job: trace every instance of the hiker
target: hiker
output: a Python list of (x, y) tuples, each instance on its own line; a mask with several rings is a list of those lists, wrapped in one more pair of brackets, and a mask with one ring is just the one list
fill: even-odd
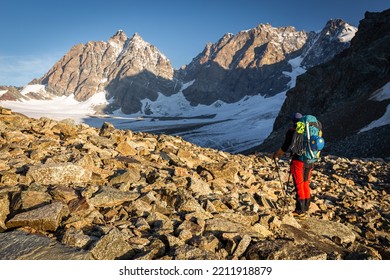
[(314, 162), (305, 160), (302, 155), (299, 155), (293, 152), (292, 148), (297, 128), (297, 123), (304, 117), (299, 113), (295, 113), (291, 118), (292, 122), (292, 126), (286, 133), (284, 142), (281, 148), (276, 152), (272, 156), (274, 160), (278, 158), (290, 150), (291, 152), (291, 167), (290, 171), (292, 175), (296, 192), (296, 206), (293, 212), (293, 216), (301, 219), (306, 219), (306, 213), (309, 208), (311, 199), (310, 188), (310, 181), (311, 171), (313, 170)]

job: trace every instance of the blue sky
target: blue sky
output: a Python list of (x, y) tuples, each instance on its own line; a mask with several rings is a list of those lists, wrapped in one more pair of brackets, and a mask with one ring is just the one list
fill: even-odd
[(33, 0), (0, 0), (0, 85), (11, 85), (22, 86), (34, 79), (42, 76), (74, 45), (91, 41), (106, 41), (120, 28), (130, 37), (137, 32), (148, 42), (154, 45), (169, 58), (175, 68), (190, 63), (193, 58), (202, 51), (207, 42), (215, 43), (226, 33), (236, 34), (240, 31), (253, 28), (262, 23), (270, 23), (273, 27), (294, 26), (297, 30), (320, 31), (329, 19), (340, 18), (357, 27), (360, 20), (364, 18), (365, 11), (378, 12), (390, 8), (390, 2), (386, 0), (330, 0), (326, 1), (300, 0), (225, 0), (221, 1), (205, 0), (186, 1), (182, 0), (140, 0), (104, 0), (69, 0), (65, 1)]

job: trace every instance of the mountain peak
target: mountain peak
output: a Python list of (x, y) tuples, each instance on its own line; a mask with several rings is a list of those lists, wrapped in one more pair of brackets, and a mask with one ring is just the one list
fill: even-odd
[(148, 46), (150, 46), (150, 44), (143, 39), (138, 33), (134, 33), (134, 34), (131, 38), (129, 44), (139, 49), (140, 48), (144, 48)]
[(135, 41), (141, 41), (145, 42), (145, 41), (137, 32), (135, 33), (134, 34), (130, 40)]
[(344, 20), (340, 19), (331, 19), (329, 20), (328, 20), (325, 26), (325, 28), (330, 28), (334, 27), (333, 28), (345, 25), (347, 23)]
[(112, 40), (118, 41), (122, 42), (125, 42), (128, 38), (124, 31), (123, 30), (119, 30), (109, 39)]
[(357, 32), (357, 28), (348, 24), (344, 20), (340, 19), (330, 19), (326, 24), (323, 30), (322, 31), (323, 35), (330, 37), (330, 39), (337, 40), (337, 41), (347, 43), (354, 37), (356, 32)]
[(270, 23), (260, 23), (257, 27), (257, 28), (262, 29), (266, 29), (273, 28)]

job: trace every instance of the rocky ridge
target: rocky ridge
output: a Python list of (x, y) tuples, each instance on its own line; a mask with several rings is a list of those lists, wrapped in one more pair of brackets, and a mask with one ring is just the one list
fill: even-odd
[(271, 96), (288, 89), (291, 78), (287, 73), (292, 72), (292, 66), (289, 61), (295, 59), (301, 60), (301, 67), (308, 68), (328, 61), (341, 51), (348, 47), (350, 38), (355, 34), (356, 28), (341, 20), (329, 20), (320, 33), (299, 31), (292, 27), (273, 27), (269, 24), (261, 24), (250, 30), (240, 32), (236, 35), (227, 34), (214, 44), (209, 43), (205, 48), (186, 68), (179, 71), (178, 77), (185, 82), (196, 80), (193, 84), (182, 92), (192, 104), (211, 104), (217, 100), (221, 100), (228, 103), (236, 102), (246, 96), (258, 95)]
[[(390, 217), (389, 174), (389, 162), (382, 159), (349, 159), (326, 156), (318, 163), (314, 172), (312, 189), (314, 201), (310, 208), (310, 217), (303, 221), (295, 220), (290, 213), (293, 206), (293, 194), (288, 186), (288, 196), (284, 196), (273, 161), (265, 154), (247, 156), (230, 154), (212, 149), (201, 148), (174, 136), (146, 134), (117, 129), (107, 122), (99, 129), (82, 124), (76, 125), (68, 120), (58, 122), (46, 118), (31, 119), (3, 108), (0, 113), (0, 244), (0, 259), (135, 259), (139, 260), (162, 259), (220, 259), (390, 259), (389, 221)], [(288, 161), (278, 161), (283, 182), (288, 182)]]
[(3, 101), (9, 100), (11, 101), (22, 100), (26, 98), (21, 94), (21, 88), (10, 86), (0, 86), (0, 100), (5, 100)]
[(57, 95), (69, 95), (74, 94), (76, 100), (85, 101), (93, 95), (106, 90), (113, 100), (109, 110), (121, 108), (124, 114), (139, 108), (139, 96), (153, 100), (157, 98), (157, 92), (163, 92), (168, 95), (174, 91), (173, 77), (174, 71), (168, 58), (163, 55), (156, 47), (144, 41), (140, 35), (136, 33), (130, 38), (121, 30), (120, 30), (106, 42), (91, 42), (76, 45), (41, 78), (34, 80), (29, 84), (44, 84), (48, 92)]
[[(189, 65), (178, 70), (173, 69), (169, 60), (154, 46), (144, 41), (138, 33), (129, 38), (121, 29), (106, 42), (90, 42), (76, 45), (41, 78), (33, 80), (30, 84), (44, 85), (49, 94), (70, 96), (74, 94), (77, 101), (84, 101), (97, 93), (106, 92), (111, 104), (105, 108), (98, 109), (110, 113), (120, 108), (125, 115), (142, 111), (141, 100), (146, 99), (156, 101), (159, 92), (166, 96), (179, 92), (184, 83), (195, 81), (183, 91), (186, 98), (192, 105), (203, 104), (209, 105), (218, 100), (230, 103), (239, 101), (246, 96), (258, 95), (271, 96), (288, 89), (291, 78), (287, 73), (291, 72), (292, 67), (289, 61), (304, 54), (302, 67), (309, 67), (327, 61), (349, 45), (349, 41), (341, 39), (344, 32), (354, 34), (353, 28), (341, 20), (330, 20), (321, 33), (298, 31), (293, 27), (273, 27), (269, 24), (261, 24), (255, 28), (235, 34), (226, 34), (215, 44), (208, 43), (205, 48)], [(149, 115), (153, 112), (142, 112)]]
[(341, 52), (350, 46), (350, 41), (355, 35), (359, 28), (352, 26), (340, 19), (336, 19), (328, 21), (323, 29), (319, 32), (315, 34), (311, 33), (308, 41), (305, 46), (305, 48), (302, 53), (302, 65), (307, 69), (320, 64), (330, 61), (333, 57)]

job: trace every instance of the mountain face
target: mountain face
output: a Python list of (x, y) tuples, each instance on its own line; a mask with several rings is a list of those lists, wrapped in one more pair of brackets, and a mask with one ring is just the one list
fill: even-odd
[(308, 34), (302, 31), (298, 32), (293, 27), (275, 28), (266, 23), (248, 31), (241, 32), (235, 36), (228, 34), (215, 44), (208, 44), (202, 53), (191, 62), (185, 70), (184, 81), (196, 80), (192, 86), (183, 91), (185, 96), (192, 104), (210, 104), (218, 100), (230, 103), (238, 101), (247, 95), (255, 95), (259, 94), (271, 96), (286, 89), (286, 85), (291, 79), (282, 72), (291, 70), (288, 60), (292, 55), (303, 47), (307, 40)]
[(379, 13), (366, 13), (365, 18), (360, 22), (359, 29), (352, 41), (350, 47), (342, 52), (327, 63), (311, 68), (304, 74), (298, 77), (296, 86), (287, 92), (287, 97), (274, 124), (274, 130), (262, 145), (261, 150), (275, 150), (283, 139), (288, 121), (288, 116), (297, 111), (306, 114), (315, 114), (323, 124), (325, 136), (328, 142), (327, 151), (333, 153), (349, 156), (371, 156), (386, 157), (390, 156), (389, 124), (365, 131), (365, 127), (371, 127), (374, 121), (387, 118), (386, 113), (390, 101), (389, 97), (390, 67), (390, 9)]
[(124, 113), (134, 112), (139, 106), (137, 97), (156, 99), (158, 90), (167, 94), (172, 93), (174, 89), (173, 78), (173, 69), (169, 60), (152, 45), (146, 42), (137, 34), (129, 39), (123, 31), (119, 31), (106, 42), (92, 42), (76, 45), (41, 78), (35, 82), (47, 85), (47, 91), (57, 95), (69, 95), (74, 94), (76, 100), (85, 101), (96, 93), (106, 90), (113, 101), (111, 109), (121, 108)]
[(321, 33), (297, 31), (292, 27), (275, 28), (268, 24), (261, 24), (255, 28), (235, 35), (227, 34), (215, 44), (207, 44), (203, 52), (196, 57), (185, 69), (174, 71), (169, 60), (156, 48), (142, 39), (137, 33), (129, 39), (123, 31), (119, 31), (106, 42), (92, 42), (76, 45), (41, 78), (32, 82), (46, 85), (46, 91), (56, 95), (74, 95), (77, 101), (84, 101), (99, 92), (106, 91), (112, 103), (105, 110), (109, 112), (119, 109), (126, 114), (141, 111), (141, 100), (146, 98), (152, 101), (156, 100), (158, 91), (167, 96), (179, 91), (183, 83), (195, 81), (182, 92), (191, 105), (204, 104), (211, 104), (218, 100), (229, 103), (236, 102), (248, 95), (272, 96), (288, 89), (291, 78), (287, 73), (292, 72), (292, 66), (289, 60), (303, 55), (303, 67), (314, 65), (328, 60), (350, 44), (342, 40), (340, 34), (349, 29), (350, 33), (354, 34), (354, 29), (341, 20), (333, 20), (328, 22)]
[(302, 66), (307, 69), (314, 66), (324, 63), (330, 60), (337, 54), (349, 47), (351, 39), (354, 37), (356, 32), (357, 32), (357, 28), (352, 26), (340, 19), (328, 21), (326, 25), (321, 32), (317, 33), (312, 32), (310, 37), (301, 56), (303, 57)]
[(194, 104), (210, 104), (218, 100), (230, 103), (238, 101), (248, 95), (272, 96), (289, 88), (290, 76), (285, 74), (292, 71), (292, 66), (289, 61), (295, 58), (302, 59), (301, 67), (310, 67), (327, 61), (339, 52), (349, 46), (348, 38), (342, 37), (348, 35), (353, 36), (357, 29), (340, 20), (330, 20), (320, 33), (299, 31), (292, 27), (275, 28), (268, 24), (262, 24), (251, 30), (241, 32), (235, 36), (231, 34), (227, 34), (215, 44), (208, 44), (202, 53), (197, 56), (180, 75), (184, 81), (196, 80), (193, 84), (184, 91), (185, 97)]
[(21, 89), (16, 87), (8, 86), (0, 86), (0, 102), (1, 100), (3, 101), (7, 100), (14, 101), (24, 99), (24, 97), (20, 92)]

